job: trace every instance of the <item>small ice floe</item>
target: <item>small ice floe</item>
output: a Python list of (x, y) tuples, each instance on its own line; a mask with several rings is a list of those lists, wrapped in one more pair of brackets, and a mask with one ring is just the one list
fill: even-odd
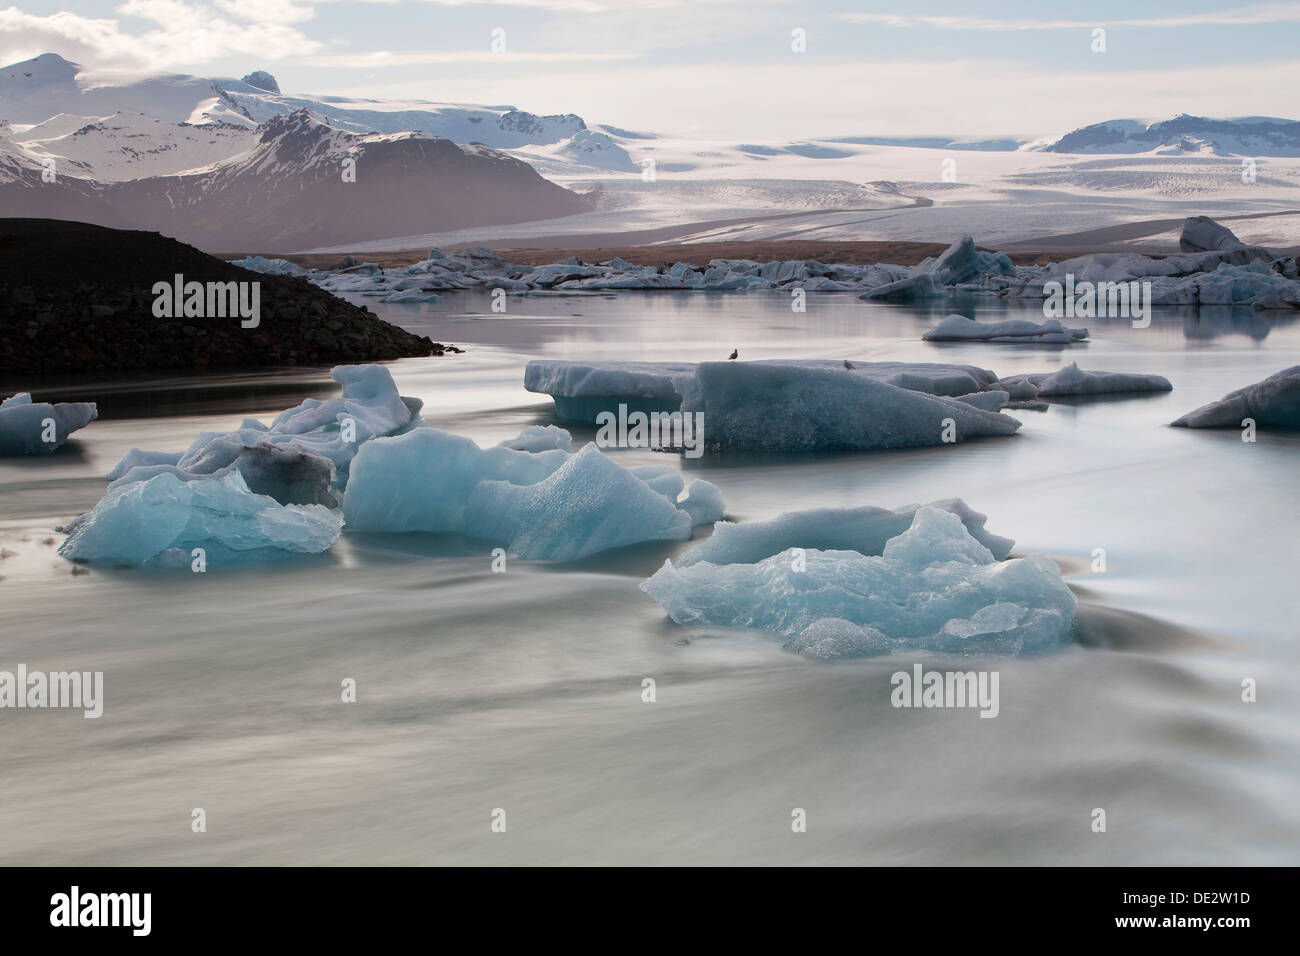
[(706, 481), (694, 481), (686, 499), (679, 500), (685, 482), (679, 471), (663, 464), (624, 469), (590, 443), (574, 454), (560, 447), (526, 452), (505, 445), (483, 449), (470, 439), (431, 427), (367, 443), (354, 459), (342, 510), (349, 530), (395, 532), (453, 532), (498, 543), (525, 559), (569, 561), (611, 548), (654, 540), (686, 540), (693, 526), (721, 519), (724, 508), (719, 490)]
[(1088, 331), (1084, 328), (1067, 328), (1057, 319), (1048, 319), (1041, 323), (1029, 320), (1017, 319), (991, 323), (981, 323), (962, 315), (952, 314), (922, 336), (925, 341), (977, 341), (999, 343), (1068, 345), (1088, 338)]
[(1293, 429), (1300, 428), (1300, 364), (1282, 370), (1258, 382), (1229, 393), (1222, 398), (1192, 411), (1173, 422), (1173, 426), (1198, 428), (1229, 427), (1241, 428), (1248, 418), (1258, 426)]
[(97, 417), (96, 403), (35, 403), (29, 393), (18, 393), (0, 403), (0, 456), (13, 456), (35, 454), (50, 454), (63, 444), (72, 433), (87, 425)]
[(889, 512), (874, 508), (848, 520), (838, 508), (784, 515), (747, 534), (742, 526), (719, 525), (714, 532), (724, 540), (710, 549), (707, 540), (675, 564), (670, 560), (640, 585), (679, 625), (754, 628), (782, 637), (788, 650), (815, 659), (870, 656), (905, 650), (960, 654), (1014, 655), (1048, 651), (1071, 641), (1076, 601), (1053, 562), (1037, 554), (1005, 561), (1009, 540), (989, 536), (997, 551), (980, 542), (984, 519), (958, 501)]
[(1015, 401), (1028, 401), (1053, 397), (1081, 397), (1163, 391), (1170, 391), (1172, 386), (1168, 379), (1160, 375), (1141, 373), (1120, 373), (1096, 370), (1081, 370), (1075, 362), (1055, 372), (1015, 375), (999, 380), (996, 387), (1003, 390)]
[(112, 488), (93, 510), (72, 522), (58, 553), (71, 560), (120, 564), (194, 567), (200, 559), (203, 567), (327, 551), (339, 535), (342, 523), (339, 513), (320, 505), (282, 505), (273, 498), (252, 493), (238, 470), (219, 478), (201, 478), (186, 482), (170, 473)]

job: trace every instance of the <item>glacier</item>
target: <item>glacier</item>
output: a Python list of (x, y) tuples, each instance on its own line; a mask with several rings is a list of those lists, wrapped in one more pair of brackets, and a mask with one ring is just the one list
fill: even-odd
[(69, 436), (97, 418), (98, 411), (96, 403), (35, 403), (30, 393), (18, 393), (0, 402), (0, 456), (12, 456), (36, 454), (50, 454), (66, 442)]
[[(788, 548), (751, 562), (715, 563), (705, 560), (676, 565), (670, 560), (639, 586), (679, 625), (749, 628), (770, 632), (784, 639), (787, 650), (815, 659), (867, 656), (903, 651), (1010, 656), (1046, 652), (1071, 641), (1076, 601), (1053, 561), (1039, 555), (1001, 561), (972, 535), (957, 512), (923, 505), (915, 510), (907, 527), (884, 542), (878, 554), (853, 549)], [(876, 541), (862, 545), (871, 552)]]
[(183, 481), (174, 474), (161, 474), (111, 489), (91, 511), (73, 521), (58, 554), (75, 561), (164, 566), (191, 566), (194, 549), (202, 548), (207, 565), (221, 565), (327, 551), (340, 534), (342, 523), (339, 513), (321, 505), (282, 505), (269, 496), (253, 494), (237, 470), (222, 477)]
[(1253, 419), (1258, 426), (1292, 429), (1300, 428), (1300, 364), (1282, 370), (1258, 382), (1232, 392), (1220, 399), (1194, 410), (1173, 422), (1174, 426), (1196, 428), (1231, 427), (1240, 428), (1245, 418)]

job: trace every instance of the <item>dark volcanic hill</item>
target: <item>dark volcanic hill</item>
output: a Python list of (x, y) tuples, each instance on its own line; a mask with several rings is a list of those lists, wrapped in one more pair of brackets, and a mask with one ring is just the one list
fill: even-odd
[[(298, 278), (263, 275), (246, 271), (158, 233), (115, 230), (85, 223), (36, 219), (0, 219), (0, 372), (166, 368), (258, 367), (284, 365), (326, 365), (442, 354), (445, 347), (401, 329)], [(153, 284), (172, 281), (177, 272), (188, 282), (260, 282), (260, 325), (243, 329), (239, 318), (155, 318)]]
[(542, 177), (529, 165), (494, 149), (416, 134), (356, 134), (333, 128), (304, 110), (265, 122), (257, 146), (226, 161), (188, 173), (104, 184), (60, 174), (55, 183), (42, 183), (39, 166), (24, 166), (16, 156), (0, 156), (0, 213), (8, 215), (57, 216), (112, 226), (155, 230), (212, 251), (254, 250), (276, 252), (557, 217), (586, 211), (591, 201)]

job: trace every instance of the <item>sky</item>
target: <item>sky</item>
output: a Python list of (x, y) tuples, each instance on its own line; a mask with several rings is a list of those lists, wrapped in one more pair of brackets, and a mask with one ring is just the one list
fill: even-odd
[(1219, 117), (1262, 115), (1300, 118), (1300, 2), (1236, 4), (1203, 0), (1098, 0), (1094, 2), (798, 0), (178, 0), (21, 0), (0, 10), (0, 64), (53, 51), (88, 68), (241, 76), (258, 68), (274, 74), (284, 92), (513, 106), (539, 113), (577, 113), (590, 123), (717, 140), (781, 141), (849, 136), (1054, 136), (1089, 123), (1118, 118), (1161, 119), (1182, 112)]

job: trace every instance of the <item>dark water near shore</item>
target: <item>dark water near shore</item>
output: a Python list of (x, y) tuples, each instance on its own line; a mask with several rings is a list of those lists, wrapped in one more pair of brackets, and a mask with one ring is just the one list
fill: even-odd
[[(798, 357), (965, 362), (1013, 375), (1067, 365), (1167, 375), (1174, 392), (1013, 413), (1025, 423), (1018, 436), (943, 448), (785, 460), (731, 455), (691, 462), (643, 452), (616, 453), (622, 463), (671, 462), (720, 486), (735, 521), (817, 506), (885, 505), (960, 496), (989, 516), (988, 527), (1056, 560), (1081, 598), (1080, 644), (1048, 657), (980, 662), (1000, 673), (1001, 715), (891, 708), (889, 676), (922, 657), (823, 664), (792, 657), (765, 635), (678, 628), (635, 585), (684, 545), (647, 545), (560, 567), (516, 561), (495, 575), (482, 543), (421, 535), (345, 535), (330, 555), (246, 571), (197, 575), (99, 569), (78, 577), (54, 553), (54, 527), (100, 499), (104, 474), (129, 447), (182, 449), (198, 434), (336, 392), (324, 369), (0, 382), (50, 399), (99, 401), (102, 416), (50, 459), (0, 461), (0, 600), (0, 668), (104, 670), (105, 716), (93, 721), (71, 711), (1, 711), (0, 863), (455, 863), (459, 862), (1294, 863), (1300, 860), (1300, 656), (1296, 477), (1300, 435), (1193, 431), (1164, 427), (1182, 413), (1300, 360), (1300, 325), (1245, 312), (1158, 313), (1150, 329), (1092, 320), (1093, 341), (1070, 349), (921, 343), (919, 335), (948, 311), (869, 305), (850, 295), (810, 296), (808, 314), (793, 314), (784, 295), (629, 294), (509, 299), (509, 313), (493, 316), (485, 296), (449, 296), (432, 306), (371, 306), (384, 317), (468, 352), (391, 365), (403, 393), (423, 397), (429, 421), (489, 445), (550, 419), (550, 400), (521, 389), (529, 357), (681, 360)], [(357, 680), (358, 703), (340, 703), (340, 681)], [(190, 832), (193, 807), (206, 809), (208, 833)], [(808, 833), (790, 832), (794, 807), (807, 810)], [(1241, 702), (1242, 679), (1258, 681), (1259, 702)], [(1089, 829), (1095, 807), (1107, 809), (1107, 833)], [(507, 833), (490, 831), (493, 809), (506, 810)], [(644, 677), (656, 680), (657, 702), (641, 702)], [(1106, 573), (1091, 572), (1095, 548), (1106, 549)], [(981, 320), (1013, 312), (980, 303)], [(924, 658), (927, 668), (973, 666)]]

